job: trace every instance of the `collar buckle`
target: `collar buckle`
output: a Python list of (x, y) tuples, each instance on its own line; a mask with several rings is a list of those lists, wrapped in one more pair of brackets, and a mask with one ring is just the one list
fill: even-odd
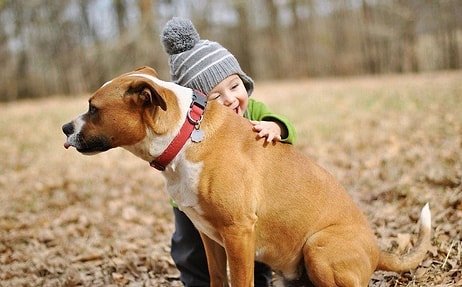
[(154, 160), (150, 162), (150, 166), (160, 171), (164, 171), (165, 170), (165, 166), (158, 162), (159, 161)]
[(192, 108), (194, 104), (203, 110), (205, 110), (207, 103), (207, 97), (205, 94), (198, 90), (193, 90), (191, 108)]

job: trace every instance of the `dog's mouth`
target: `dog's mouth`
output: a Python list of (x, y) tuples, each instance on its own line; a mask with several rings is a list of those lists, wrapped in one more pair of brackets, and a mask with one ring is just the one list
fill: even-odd
[(106, 138), (100, 137), (102, 138), (93, 138), (92, 140), (86, 141), (81, 138), (82, 137), (77, 137), (72, 140), (68, 137), (64, 143), (64, 147), (65, 149), (69, 149), (70, 147), (74, 147), (79, 152), (86, 155), (91, 155), (102, 152), (106, 151), (112, 148), (109, 142)]

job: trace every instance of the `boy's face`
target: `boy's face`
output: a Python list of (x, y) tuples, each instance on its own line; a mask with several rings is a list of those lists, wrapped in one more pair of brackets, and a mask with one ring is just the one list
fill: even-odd
[(220, 103), (234, 110), (237, 114), (242, 116), (247, 108), (248, 100), (248, 96), (247, 91), (242, 80), (238, 75), (234, 74), (226, 78), (218, 84), (209, 92), (207, 96), (208, 100), (216, 100)]

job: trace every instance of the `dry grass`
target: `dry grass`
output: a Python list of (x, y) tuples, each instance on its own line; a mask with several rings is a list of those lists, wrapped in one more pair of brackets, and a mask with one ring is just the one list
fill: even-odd
[[(0, 286), (181, 286), (169, 255), (170, 236), (173, 230), (171, 211), (161, 175), (146, 164), (123, 150), (114, 150), (89, 158), (63, 148), (64, 137), (60, 130), (62, 124), (86, 108), (86, 96), (77, 96), (72, 98), (57, 98), (0, 105), (0, 157)], [(462, 72), (432, 74), (257, 83), (254, 97), (264, 100), (275, 111), (288, 116), (296, 126), (299, 136), (296, 146), (329, 170), (343, 183), (369, 218), (383, 249), (407, 250), (415, 239), (416, 223), (420, 209), (426, 201), (431, 203), (434, 228), (433, 247), (428, 257), (417, 270), (401, 274), (376, 272), (369, 286), (462, 286), (462, 186)]]

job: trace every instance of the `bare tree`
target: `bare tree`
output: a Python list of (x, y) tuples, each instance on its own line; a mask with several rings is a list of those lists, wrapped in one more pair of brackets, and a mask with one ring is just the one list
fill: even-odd
[(123, 34), (126, 28), (126, 15), (127, 9), (125, 0), (113, 0), (113, 4), (116, 16), (117, 27), (118, 29), (118, 34), (121, 35)]
[(268, 25), (266, 29), (265, 34), (267, 38), (267, 52), (266, 56), (269, 60), (268, 63), (271, 63), (271, 66), (267, 66), (267, 76), (272, 77), (281, 78), (284, 74), (284, 65), (282, 61), (282, 55), (283, 47), (281, 39), (281, 31), (279, 23), (279, 19), (278, 6), (274, 0), (265, 0), (264, 2), (267, 13)]
[(141, 65), (149, 65), (155, 67), (163, 78), (168, 75), (167, 56), (159, 42), (159, 30), (171, 16), (182, 16), (191, 18), (202, 38), (218, 41), (236, 55), (243, 69), (253, 77), (257, 79), (370, 73), (415, 72), (432, 69), (460, 69), (462, 45), (460, 35), (462, 28), (462, 2), (458, 0), (433, 1), (429, 0), (385, 0), (381, 1), (365, 0), (358, 1), (348, 0), (253, 0), (249, 1), (201, 0), (194, 1), (174, 0), (73, 0), (65, 1), (43, 0), (0, 0), (0, 62), (2, 66), (0, 81), (0, 100), (12, 100), (27, 97), (36, 97), (58, 93), (77, 93), (91, 91), (113, 76)]
[(367, 0), (362, 0), (362, 23), (361, 27), (362, 35), (362, 45), (363, 61), (365, 70), (369, 73), (375, 74), (380, 72), (379, 57), (379, 43), (380, 41), (377, 36), (374, 32), (378, 30), (377, 28), (376, 19), (372, 5), (369, 4)]
[[(15, 76), (13, 80), (13, 94), (10, 96), (13, 98), (20, 98), (20, 94), (21, 95), (29, 94), (30, 87), (30, 83), (28, 79), (27, 71), (29, 64), (29, 57), (25, 46), (27, 42), (27, 39), (25, 31), (25, 27), (28, 20), (26, 17), (26, 12), (21, 6), (20, 2), (12, 2), (11, 5), (11, 11), (14, 16), (15, 21), (14, 24), (14, 37), (21, 43), (17, 49), (17, 57), (16, 66), (12, 69)], [(21, 82), (17, 80), (22, 79)]]
[(443, 58), (442, 68), (455, 69), (459, 69), (461, 66), (459, 55), (459, 46), (457, 34), (462, 28), (456, 23), (458, 18), (460, 22), (460, 12), (458, 15), (457, 11), (462, 12), (462, 11), (458, 4), (457, 0), (449, 0), (447, 1), (436, 1), (435, 5), (436, 5), (438, 13), (437, 17), (438, 27), (436, 34)]
[(291, 61), (289, 73), (294, 76), (298, 77), (306, 75), (312, 75), (316, 73), (316, 61), (317, 61), (314, 50), (315, 41), (316, 17), (316, 10), (313, 0), (306, 0), (302, 1), (296, 0), (290, 0), (289, 5), (291, 14), (292, 24), (289, 30), (294, 33), (291, 39), (291, 45), (293, 48), (293, 53)]
[(237, 27), (239, 38), (239, 45), (237, 45), (236, 56), (239, 60), (242, 69), (248, 74), (253, 75), (254, 73), (252, 62), (252, 48), (251, 50), (252, 42), (252, 34), (253, 30), (249, 23), (249, 14), (248, 1), (244, 0), (240, 0), (235, 2), (234, 7), (237, 13), (238, 17), (238, 23)]

